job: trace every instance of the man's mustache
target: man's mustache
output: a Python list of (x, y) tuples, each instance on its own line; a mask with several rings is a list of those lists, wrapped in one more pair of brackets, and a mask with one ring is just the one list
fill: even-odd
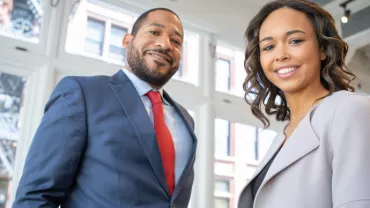
[(163, 54), (167, 56), (168, 58), (169, 56), (170, 62), (172, 65), (174, 61), (173, 59), (166, 50), (160, 49), (149, 49), (145, 51), (145, 53), (150, 52), (155, 52)]

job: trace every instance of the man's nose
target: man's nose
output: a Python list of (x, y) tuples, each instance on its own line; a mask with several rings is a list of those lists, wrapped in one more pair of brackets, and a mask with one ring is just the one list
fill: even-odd
[(171, 38), (167, 35), (162, 35), (158, 37), (157, 36), (156, 45), (158, 46), (162, 49), (166, 51), (171, 51), (173, 46), (172, 45), (170, 39)]

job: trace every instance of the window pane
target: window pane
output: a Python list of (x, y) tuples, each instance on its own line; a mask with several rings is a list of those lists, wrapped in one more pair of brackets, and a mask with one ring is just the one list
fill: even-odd
[(179, 68), (177, 72), (172, 78), (177, 79), (195, 85), (199, 84), (198, 83), (199, 60), (199, 35), (196, 33), (188, 31), (185, 30), (184, 35), (184, 39), (182, 47), (180, 64)]
[(245, 163), (250, 162), (257, 161), (258, 159), (258, 147), (257, 132), (257, 128), (253, 126), (237, 123), (235, 125), (235, 139), (237, 143), (235, 146), (237, 152), (239, 157), (244, 159)]
[(215, 157), (221, 157), (229, 156), (230, 154), (230, 123), (229, 121), (217, 118), (215, 120), (215, 142), (214, 146), (215, 146), (214, 152), (215, 150)]
[(219, 91), (225, 92), (229, 91), (230, 87), (230, 70), (231, 64), (229, 60), (218, 58), (216, 62), (216, 90)]
[(228, 193), (230, 192), (230, 186), (229, 181), (221, 181), (219, 180), (215, 182), (215, 192)]
[(123, 28), (115, 26), (112, 26), (111, 28), (111, 32), (109, 44), (109, 58), (115, 59), (121, 61), (125, 61), (125, 50), (122, 46), (122, 41), (123, 37), (127, 34), (128, 30), (127, 28)]
[(78, 1), (74, 6), (70, 15), (68, 26), (65, 49), (67, 53), (75, 55), (80, 55), (105, 61), (111, 63), (115, 63), (119, 65), (124, 65), (125, 51), (122, 47), (122, 40), (124, 36), (129, 30), (136, 19), (137, 15), (129, 11), (101, 0), (86, 0), (84, 1)]
[(0, 0), (0, 35), (11, 37), (16, 39), (20, 39), (36, 43), (40, 42), (39, 41), (40, 29), (42, 23), (43, 11), (40, 0)]
[(223, 198), (216, 198), (215, 201), (215, 208), (229, 208), (229, 199)]
[[(223, 45), (217, 45), (216, 50), (217, 55), (218, 59), (216, 65), (216, 90), (219, 91), (229, 93), (240, 97), (244, 97), (243, 83), (246, 77), (246, 72), (244, 68), (244, 52), (241, 50), (237, 50), (222, 46)], [(225, 59), (227, 62), (229, 63), (225, 63)]]
[(86, 37), (85, 42), (85, 52), (87, 52), (96, 55), (102, 55), (104, 38), (105, 27), (105, 23), (103, 22), (88, 18), (87, 25)]
[(266, 129), (259, 129), (258, 141), (259, 145), (258, 144), (259, 159), (261, 160), (265, 155), (268, 149), (271, 145), (274, 139), (277, 135), (277, 134), (275, 131)]
[(6, 207), (11, 206), (8, 204), (9, 192), (9, 188), (11, 184), (11, 180), (13, 175), (15, 158), (16, 147), (20, 132), (19, 129), (21, 127), (20, 120), (20, 115), (22, 111), (23, 92), (25, 83), (25, 78), (4, 73), (0, 73), (0, 207)]

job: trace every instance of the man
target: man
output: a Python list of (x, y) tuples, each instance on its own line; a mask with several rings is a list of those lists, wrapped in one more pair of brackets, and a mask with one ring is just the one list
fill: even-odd
[(178, 69), (183, 38), (183, 30), (181, 22), (176, 14), (168, 9), (158, 8), (142, 14), (135, 23), (131, 33), (124, 37), (123, 44), (127, 51), (127, 63), (125, 68), (111, 77), (104, 76), (86, 77), (66, 77), (58, 84), (45, 108), (45, 114), (31, 146), (13, 206), (15, 208), (57, 207), (60, 205), (67, 208), (161, 208), (175, 207), (186, 208), (190, 197), (194, 174), (193, 167), (195, 158), (196, 140), (193, 130), (194, 126), (193, 120), (184, 108), (172, 100), (162, 87)]

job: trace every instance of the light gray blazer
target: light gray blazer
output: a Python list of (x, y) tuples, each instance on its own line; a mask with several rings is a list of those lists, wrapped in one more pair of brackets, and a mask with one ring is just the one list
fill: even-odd
[[(253, 204), (251, 193), (251, 185), (247, 184), (240, 195), (238, 208), (370, 208), (370, 98), (346, 91), (339, 91), (328, 97), (310, 111), (300, 123), (277, 155), (270, 167), (257, 193)], [(261, 171), (282, 144), (285, 137), (282, 133), (276, 137), (262, 162), (257, 169), (252, 179)]]

